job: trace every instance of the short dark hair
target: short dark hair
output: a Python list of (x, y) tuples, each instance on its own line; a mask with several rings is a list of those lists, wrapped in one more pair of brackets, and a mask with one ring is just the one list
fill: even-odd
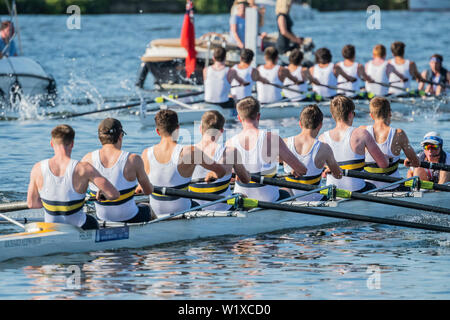
[(224, 62), (226, 58), (226, 50), (222, 47), (218, 47), (214, 49), (213, 56), (216, 61), (220, 62)]
[(254, 52), (250, 49), (244, 48), (246, 49), (242, 49), (240, 55), (240, 59), (245, 63), (250, 64), (252, 61), (254, 57)]
[(106, 118), (99, 124), (98, 129), (98, 135), (99, 139), (102, 144), (102, 145), (109, 144), (115, 144), (119, 140), (121, 133), (125, 133), (119, 120), (112, 118)]
[(271, 46), (267, 48), (266, 48), (264, 52), (264, 57), (268, 59), (273, 62), (275, 62), (278, 57), (278, 51), (275, 47)]
[(308, 105), (304, 107), (300, 115), (300, 122), (302, 126), (302, 128), (309, 129), (316, 129), (323, 121), (323, 114), (319, 107), (315, 104), (311, 104), (313, 105)]
[(260, 104), (258, 100), (253, 97), (248, 97), (244, 98), (238, 102), (237, 107), (236, 106), (239, 115), (242, 119), (246, 119), (255, 120), (260, 112)]
[(406, 45), (402, 42), (398, 41), (396, 41), (391, 44), (391, 51), (394, 56), (398, 56), (403, 57), (404, 55)]
[(370, 100), (370, 113), (377, 119), (388, 119), (391, 109), (389, 100), (383, 97), (376, 97)]
[(342, 50), (342, 55), (344, 58), (345, 59), (351, 59), (355, 58), (355, 47), (353, 45), (349, 44), (348, 44), (344, 46)]
[(176, 112), (172, 110), (160, 110), (155, 116), (155, 121), (156, 127), (160, 132), (161, 134), (166, 135), (171, 135), (179, 126), (178, 120), (178, 116)]
[(301, 63), (303, 59), (303, 52), (301, 51), (297, 48), (296, 48), (292, 50), (289, 56), (289, 62), (294, 65), (298, 66), (302, 64)]
[(51, 134), (52, 140), (57, 144), (62, 144), (66, 146), (69, 145), (74, 142), (75, 134), (75, 133), (74, 129), (70, 126), (66, 124), (61, 124), (52, 129)]
[(332, 60), (332, 55), (329, 49), (325, 48), (319, 48), (315, 53), (315, 57), (316, 63), (327, 64), (325, 63), (330, 63)]
[(332, 100), (330, 104), (330, 111), (333, 117), (337, 122), (337, 120), (344, 121), (348, 121), (348, 118), (351, 112), (354, 112), (355, 108), (355, 105), (351, 98), (341, 95), (339, 95), (332, 99)]

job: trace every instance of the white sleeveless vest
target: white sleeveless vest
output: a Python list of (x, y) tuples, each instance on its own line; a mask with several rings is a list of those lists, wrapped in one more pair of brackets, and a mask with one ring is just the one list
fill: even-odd
[[(92, 165), (112, 184), (120, 193), (120, 198), (113, 200), (103, 200), (95, 202), (96, 212), (97, 216), (102, 220), (116, 222), (126, 221), (133, 218), (137, 214), (139, 210), (134, 200), (134, 196), (135, 190), (138, 184), (137, 179), (133, 181), (128, 181), (124, 176), (123, 172), (129, 156), (129, 152), (122, 151), (115, 164), (110, 168), (105, 168), (101, 162), (100, 157), (100, 150), (92, 151)], [(94, 184), (90, 183), (89, 187), (91, 191), (91, 196), (95, 197), (98, 189)]]
[(356, 91), (357, 92), (353, 93), (348, 91), (338, 90), (336, 91), (340, 94), (341, 94), (345, 95), (349, 97), (353, 97), (357, 94), (356, 93), (360, 91), (360, 79), (358, 75), (358, 63), (354, 62), (352, 66), (345, 66), (343, 61), (338, 63), (338, 64), (343, 71), (348, 75), (357, 79), (357, 81), (353, 82), (348, 81), (341, 75), (339, 75), (337, 79), (338, 87), (339, 88)]
[[(298, 85), (294, 83), (291, 79), (287, 78), (284, 81), (283, 85), (285, 86), (289, 85), (289, 87), (288, 88), (299, 91), (303, 92), (307, 92), (308, 91), (307, 84), (306, 82), (302, 84)], [(305, 98), (307, 96), (304, 94), (300, 94), (293, 91), (288, 90), (284, 89), (283, 92), (284, 97), (288, 98), (292, 101), (299, 101)], [(303, 79), (301, 71), (302, 71), (302, 67), (298, 65), (298, 68), (293, 72), (290, 73), (298, 79), (298, 80), (302, 81)]]
[(72, 159), (68, 165), (63, 176), (54, 176), (49, 167), (49, 159), (40, 162), (41, 166), (41, 171), (43, 178), (43, 185), (39, 193), (45, 212), (45, 222), (70, 224), (79, 227), (83, 226), (86, 221), (86, 215), (83, 210), (83, 206), (85, 201), (85, 194), (81, 194), (75, 191), (73, 185), (73, 174), (78, 161)]
[[(265, 130), (259, 130), (259, 132), (256, 144), (252, 150), (246, 151), (241, 145), (239, 141), (239, 136), (237, 135), (231, 138), (231, 143), (241, 154), (245, 168), (251, 174), (260, 174), (268, 177), (272, 177), (277, 173), (278, 163), (268, 163), (263, 160), (263, 149), (264, 141), (266, 141), (267, 131)], [(247, 197), (263, 201), (267, 201), (271, 202), (276, 201), (279, 197), (279, 192), (278, 187), (267, 185), (263, 185), (253, 182), (246, 184), (236, 181), (234, 193), (241, 193), (247, 195)]]
[[(215, 194), (220, 195), (224, 197), (228, 196), (232, 194), (230, 187), (230, 183), (232, 175), (231, 173), (213, 182), (209, 183), (204, 182), (198, 183), (190, 184), (189, 191), (199, 193), (208, 194)], [(198, 165), (194, 170), (192, 177), (193, 180), (198, 179), (205, 178), (209, 171), (203, 167)], [(232, 207), (225, 203), (219, 203), (205, 208), (203, 210), (213, 210), (224, 211), (228, 210)], [(223, 158), (226, 147), (224, 146), (217, 146), (213, 159), (215, 162), (219, 162)], [(210, 202), (196, 199), (195, 201), (201, 205)]]
[[(307, 173), (302, 177), (297, 179), (292, 177), (286, 177), (286, 181), (312, 185), (319, 185), (321, 181), (321, 175), (324, 168), (317, 168), (315, 164), (315, 159), (319, 150), (321, 145), (320, 141), (316, 140), (310, 151), (304, 155), (299, 155), (295, 147), (295, 136), (293, 136), (288, 138), (287, 143), (288, 148), (307, 169)], [(317, 201), (321, 200), (323, 196), (320, 194), (316, 193), (302, 197), (296, 199), (302, 201)], [(292, 168), (285, 163), (284, 166), (284, 172), (288, 174), (292, 173)], [(297, 190), (293, 189), (292, 192), (296, 195), (305, 193), (305, 191)]]
[(234, 65), (232, 69), (236, 70), (237, 75), (247, 82), (251, 84), (247, 86), (240, 86), (240, 84), (237, 80), (233, 79), (231, 85), (232, 86), (236, 86), (238, 87), (231, 88), (231, 93), (234, 98), (238, 101), (246, 97), (251, 96), (252, 96), (252, 91), (254, 84), (254, 80), (253, 82), (252, 75), (253, 67), (249, 66), (248, 68), (244, 69), (240, 69), (239, 70), (238, 65)]
[[(388, 83), (389, 81), (388, 77), (386, 73), (388, 62), (386, 61), (382, 64), (378, 66), (374, 65), (372, 61), (370, 61), (366, 71), (367, 75), (371, 77), (374, 81), (382, 83)], [(365, 87), (367, 92), (372, 93), (376, 96), (386, 96), (388, 93), (388, 87), (382, 86), (378, 84), (372, 83), (366, 81)]]
[[(152, 185), (160, 187), (169, 187), (187, 190), (189, 184), (192, 178), (189, 178), (182, 177), (178, 171), (179, 158), (183, 147), (182, 145), (177, 145), (174, 149), (171, 158), (169, 162), (164, 164), (158, 162), (155, 157), (154, 152), (154, 148), (150, 147), (147, 154), (150, 167), (150, 173), (148, 176)], [(173, 213), (191, 208), (191, 199), (177, 197), (161, 195), (153, 192), (150, 196), (150, 205), (155, 214), (159, 217), (172, 213)]]
[[(412, 77), (409, 71), (410, 62), (409, 60), (405, 60), (404, 64), (397, 64), (395, 63), (395, 59), (391, 59), (389, 62), (397, 71), (405, 77), (408, 78), (408, 81), (404, 82), (401, 81), (399, 77), (395, 74), (394, 73), (390, 73), (389, 77), (389, 81), (393, 86), (403, 88), (405, 89), (410, 87), (411, 84), (410, 81)], [(388, 91), (391, 94), (403, 94), (406, 92), (405, 91), (398, 89), (390, 87)]]
[[(390, 158), (389, 164), (389, 168), (379, 168), (372, 156), (366, 150), (365, 160), (366, 164), (365, 171), (371, 173), (388, 175), (392, 177), (401, 178), (398, 168), (400, 156), (395, 156), (392, 152), (392, 142), (395, 135), (396, 129), (391, 127), (387, 139), (382, 143), (378, 143), (376, 142), (381, 151)], [(376, 181), (368, 180), (370, 182), (374, 184), (378, 188), (386, 185), (389, 183), (385, 183)], [(373, 126), (368, 126), (366, 129), (375, 140), (374, 130), (373, 132)], [(396, 188), (396, 186), (385, 189), (388, 190)]]
[[(330, 146), (337, 162), (342, 170), (348, 169), (355, 170), (362, 170), (365, 164), (365, 155), (361, 155), (354, 153), (352, 149), (351, 150), (350, 140), (354, 127), (349, 127), (343, 139), (337, 142), (330, 138), (330, 131), (325, 132), (324, 135), (325, 142)], [(337, 188), (353, 191), (358, 191), (365, 187), (365, 183), (364, 180), (344, 176), (340, 179), (336, 179), (330, 173), (327, 177), (327, 185), (335, 184)]]
[(215, 70), (211, 65), (207, 69), (207, 77), (204, 86), (205, 92), (204, 96), (206, 102), (217, 103), (223, 103), (228, 101), (230, 92), (231, 86), (227, 78), (229, 70), (230, 68), (226, 67), (219, 71)]
[[(262, 82), (257, 82), (257, 93), (259, 102), (264, 104), (277, 102), (282, 99), (282, 89), (269, 85), (261, 83)], [(266, 79), (271, 83), (276, 84), (282, 87), (283, 84), (279, 78), (279, 72), (280, 66), (278, 65), (271, 69), (264, 68), (264, 64), (258, 67), (259, 74)]]
[[(334, 67), (334, 63), (330, 63), (326, 68), (320, 68), (318, 64), (314, 65), (313, 77), (317, 79), (321, 84), (332, 86), (337, 86), (337, 80), (335, 75), (333, 71)], [(325, 87), (312, 84), (312, 88), (314, 92), (323, 97), (328, 98), (336, 95), (337, 94), (336, 90)]]

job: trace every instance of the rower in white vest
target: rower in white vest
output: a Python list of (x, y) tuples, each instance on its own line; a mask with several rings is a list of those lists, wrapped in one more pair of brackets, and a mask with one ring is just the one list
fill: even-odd
[(282, 90), (283, 83), (286, 78), (290, 79), (293, 83), (298, 84), (304, 83), (291, 74), (288, 69), (277, 64), (278, 62), (278, 50), (274, 47), (269, 47), (265, 49), (264, 54), (265, 64), (258, 67), (258, 71), (263, 78), (268, 80), (269, 84), (265, 84), (262, 82), (257, 82), (257, 94), (259, 102), (264, 104), (277, 102), (283, 99)]
[[(179, 131), (178, 114), (172, 110), (161, 110), (155, 115), (156, 132), (161, 137), (161, 141), (157, 144), (144, 150), (142, 156), (146, 172), (152, 185), (159, 187), (169, 187), (183, 190), (187, 190), (191, 181), (192, 175), (196, 166), (200, 165), (209, 171), (205, 178), (206, 182), (222, 178), (226, 173), (225, 168), (211, 159), (205, 154), (192, 145), (188, 145), (184, 146), (177, 143)], [(187, 198), (172, 196), (168, 196), (153, 192), (150, 197), (150, 206), (158, 218), (173, 213), (189, 209), (197, 205), (197, 203)]]
[(331, 99), (337, 95), (337, 78), (339, 75), (346, 80), (354, 83), (357, 79), (353, 77), (346, 74), (339, 66), (332, 63), (332, 55), (329, 49), (325, 48), (319, 48), (315, 53), (315, 58), (316, 64), (309, 68), (309, 79), (312, 84), (312, 88), (314, 92), (319, 98), (321, 100), (320, 98)]
[(231, 94), (236, 102), (244, 98), (252, 95), (253, 88), (256, 81), (259, 81), (263, 83), (269, 83), (269, 81), (261, 76), (257, 68), (253, 68), (251, 65), (254, 57), (253, 51), (249, 49), (242, 49), (240, 56), (240, 63), (233, 66), (232, 68), (237, 74), (241, 78), (246, 82), (250, 84), (245, 86), (240, 86), (238, 81), (235, 79), (232, 80), (231, 85)]
[[(119, 120), (112, 118), (106, 118), (99, 124), (98, 131), (99, 140), (102, 144), (102, 148), (89, 153), (84, 156), (82, 161), (90, 163), (119, 190), (120, 197), (114, 200), (98, 199), (95, 202), (96, 214), (98, 218), (104, 221), (131, 223), (137, 223), (146, 222), (151, 220), (151, 212), (150, 207), (146, 204), (142, 204), (136, 205), (134, 197), (136, 191), (149, 195), (152, 193), (153, 189), (145, 171), (142, 158), (138, 155), (121, 150), (125, 133)], [(99, 190), (94, 184), (89, 183), (90, 196), (97, 197)], [(140, 189), (136, 190), (139, 183)]]
[[(324, 168), (326, 165), (330, 170), (332, 175), (337, 179), (342, 178), (342, 172), (334, 157), (333, 152), (327, 144), (316, 139), (322, 127), (323, 117), (323, 113), (317, 105), (308, 105), (302, 111), (300, 115), (300, 122), (301, 134), (284, 139), (289, 149), (307, 169), (306, 174), (299, 178), (289, 176), (284, 179), (290, 182), (319, 186)], [(304, 201), (320, 201), (326, 197), (318, 193), (314, 193), (297, 199)], [(284, 163), (284, 172), (291, 175), (293, 169), (288, 165)], [(303, 191), (292, 189), (291, 192), (296, 195), (306, 193)]]
[(234, 100), (230, 97), (231, 89), (231, 84), (234, 80), (242, 86), (248, 86), (251, 84), (239, 77), (235, 69), (230, 68), (225, 65), (226, 55), (226, 51), (223, 47), (214, 48), (213, 57), (213, 65), (205, 67), (203, 71), (204, 86), (205, 92), (205, 102), (218, 105), (223, 108), (234, 108), (235, 106)]
[[(275, 133), (265, 130), (259, 129), (260, 107), (259, 101), (252, 97), (247, 97), (240, 101), (237, 105), (238, 118), (242, 126), (242, 131), (227, 141), (226, 146), (236, 148), (241, 155), (246, 170), (252, 174), (270, 177), (275, 176), (278, 170), (278, 160), (286, 162), (292, 169), (296, 177), (306, 174), (306, 170), (305, 166), (292, 153), (281, 138)], [(274, 186), (266, 185), (253, 182), (247, 183), (236, 181), (234, 192), (243, 194), (250, 198), (270, 202), (280, 200), (289, 196), (288, 192), (284, 190), (280, 190)]]
[(403, 42), (398, 41), (391, 43), (391, 50), (393, 58), (388, 61), (402, 76), (408, 80), (404, 81), (394, 73), (389, 74), (389, 83), (395, 86), (389, 88), (389, 94), (400, 95), (404, 95), (408, 93), (403, 90), (394, 87), (397, 87), (405, 89), (411, 89), (411, 82), (414, 78), (419, 82), (422, 78), (420, 74), (414, 61), (409, 60), (404, 58), (405, 48), (406, 45)]
[[(334, 128), (322, 134), (319, 138), (319, 140), (326, 143), (330, 146), (339, 165), (342, 170), (350, 169), (362, 171), (365, 165), (365, 155), (366, 149), (380, 168), (384, 168), (388, 167), (389, 163), (385, 156), (379, 148), (371, 135), (365, 130), (361, 128), (356, 128), (352, 126), (355, 114), (355, 106), (353, 102), (350, 98), (343, 96), (337, 96), (331, 101), (330, 110), (332, 116), (336, 123)], [(363, 192), (375, 188), (373, 184), (364, 181), (364, 180), (345, 176), (340, 179), (333, 177), (327, 169), (327, 185), (334, 185), (338, 188), (352, 191)]]
[[(342, 70), (347, 75), (356, 79), (356, 81), (352, 82), (345, 79), (342, 75), (338, 75), (337, 80), (337, 85), (341, 90), (337, 90), (337, 94), (342, 94), (352, 98), (365, 98), (365, 95), (360, 92), (361, 81), (373, 81), (365, 72), (363, 65), (355, 61), (355, 47), (350, 44), (344, 46), (342, 50), (342, 55), (345, 60), (337, 63), (337, 64)], [(354, 92), (348, 91), (350, 90)]]
[(365, 68), (366, 74), (375, 82), (366, 82), (365, 87), (369, 95), (378, 96), (384, 96), (388, 95), (389, 91), (389, 78), (392, 72), (402, 81), (406, 81), (409, 80), (396, 70), (389, 62), (385, 60), (386, 56), (386, 49), (383, 45), (379, 44), (373, 48), (373, 59), (365, 64)]
[(301, 101), (306, 99), (306, 92), (308, 91), (308, 87), (306, 81), (308, 71), (306, 67), (302, 67), (303, 54), (300, 50), (296, 48), (291, 51), (289, 57), (289, 64), (287, 68), (292, 75), (298, 79), (302, 83), (298, 84), (294, 83), (290, 78), (286, 78), (283, 84), (285, 88), (283, 92), (284, 97), (289, 99), (291, 101)]
[(94, 168), (91, 164), (84, 162), (79, 162), (70, 158), (74, 144), (75, 132), (69, 125), (62, 124), (55, 127), (51, 133), (51, 145), (54, 151), (54, 156), (49, 159), (41, 161), (35, 164), (31, 172), (30, 181), (27, 196), (27, 204), (30, 209), (45, 208), (45, 222), (70, 224), (83, 229), (98, 229), (98, 223), (96, 219), (83, 211), (83, 206), (85, 202), (85, 195), (90, 181), (101, 190), (103, 195), (109, 200), (113, 200), (119, 198), (119, 193), (115, 187)]
[[(391, 120), (391, 109), (389, 101), (383, 97), (375, 97), (370, 102), (370, 115), (374, 121), (373, 125), (365, 126), (360, 127), (367, 130), (374, 139), (377, 145), (384, 154), (389, 160), (389, 166), (385, 168), (380, 168), (370, 153), (366, 152), (366, 156), (365, 160), (366, 164), (364, 170), (369, 173), (384, 175), (399, 178), (401, 177), (398, 169), (401, 150), (404, 152), (407, 158), (405, 163), (411, 163), (414, 167), (420, 164), (419, 159), (411, 145), (405, 132), (401, 129), (397, 129), (390, 126)], [(368, 180), (378, 188), (387, 185), (387, 183)], [(404, 186), (394, 186), (385, 190), (399, 189), (397, 190), (404, 190)]]
[[(215, 181), (209, 182), (197, 182), (189, 184), (189, 191), (202, 194), (206, 194), (211, 193), (225, 197), (232, 194), (230, 186), (233, 169), (240, 182), (246, 183), (250, 183), (250, 176), (243, 164), (241, 156), (237, 149), (223, 144), (219, 143), (224, 130), (225, 119), (221, 113), (215, 110), (204, 112), (201, 123), (200, 130), (202, 137), (201, 141), (195, 146), (213, 160), (223, 165), (226, 169), (226, 174), (221, 178)], [(191, 178), (196, 180), (206, 178), (208, 171), (204, 168), (197, 165)], [(223, 211), (228, 210), (232, 207), (225, 203), (219, 203), (205, 208), (207, 210), (214, 210)], [(196, 200), (201, 206), (209, 201)]]

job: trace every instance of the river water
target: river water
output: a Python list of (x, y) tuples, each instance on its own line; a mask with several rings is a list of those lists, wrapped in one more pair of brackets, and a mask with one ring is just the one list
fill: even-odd
[[(0, 299), (273, 299), (450, 299), (450, 270), (450, 244), (449, 235), (380, 225), (343, 222), (332, 226), (287, 231), (250, 237), (232, 237), (194, 241), (134, 250), (122, 250), (81, 254), (66, 254), (0, 263)], [(182, 15), (142, 14), (126, 15), (81, 16), (81, 30), (69, 30), (66, 26), (66, 16), (20, 16), (24, 53), (40, 62), (56, 79), (61, 99), (68, 100), (89, 97), (97, 104), (82, 106), (60, 102), (55, 111), (83, 111), (117, 105), (113, 103), (102, 103), (102, 98), (136, 95), (134, 87), (140, 57), (151, 39), (179, 36), (182, 20)], [(372, 46), (382, 42), (388, 49), (392, 41), (401, 40), (407, 44), (406, 53), (422, 70), (427, 67), (429, 57), (434, 53), (443, 53), (445, 63), (450, 60), (449, 13), (381, 12), (381, 30), (370, 30), (366, 28), (366, 12), (341, 12), (337, 13), (314, 13), (312, 20), (295, 13), (294, 32), (313, 38), (317, 48), (325, 46), (331, 49), (335, 61), (339, 60), (341, 47), (349, 42), (356, 46), (358, 60), (363, 62), (369, 60)], [(50, 156), (49, 132), (59, 122), (39, 118), (31, 121), (0, 121), (0, 202), (25, 200), (30, 169), (35, 162)], [(414, 147), (418, 150), (422, 136), (430, 130), (438, 130), (446, 141), (450, 140), (449, 115), (438, 111), (425, 111), (412, 108), (408, 113), (396, 114), (393, 125), (406, 131)], [(135, 115), (113, 114), (122, 121), (126, 133), (124, 149), (138, 153), (158, 141), (154, 128), (142, 127)], [(99, 147), (96, 132), (103, 115), (77, 118), (68, 122), (77, 131), (73, 157), (79, 159), (86, 153)], [(227, 30), (228, 15), (196, 15), (196, 35), (211, 31), (222, 32)], [(279, 121), (265, 121), (263, 126), (279, 129), (282, 136), (294, 135), (299, 131), (296, 118)], [(74, 268), (81, 272), (81, 282), (78, 288), (67, 282)], [(423, 222), (448, 223), (446, 217), (424, 215), (418, 217)], [(364, 114), (356, 119), (356, 125), (366, 124), (371, 120)], [(263, 30), (274, 31), (275, 25), (269, 18)], [(0, 233), (15, 231), (12, 226), (0, 225)], [(35, 110), (31, 107), (22, 115), (26, 118), (34, 115)], [(331, 119), (325, 119), (324, 131), (332, 126)], [(152, 90), (152, 79), (147, 79), (146, 87)], [(193, 125), (185, 128), (194, 131)]]

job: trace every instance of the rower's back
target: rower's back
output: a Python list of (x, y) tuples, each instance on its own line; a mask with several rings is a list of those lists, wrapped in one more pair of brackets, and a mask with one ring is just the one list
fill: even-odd
[[(285, 78), (283, 84), (289, 89), (284, 89), (283, 92), (284, 97), (285, 97), (292, 101), (301, 101), (307, 96), (298, 92), (302, 92), (306, 93), (308, 90), (306, 81), (301, 84), (295, 84), (290, 78)], [(304, 81), (302, 71), (303, 73), (303, 68), (301, 64), (303, 57), (303, 53), (299, 49), (295, 49), (290, 52), (289, 61), (290, 63), (288, 67), (289, 72), (300, 81)]]
[[(387, 84), (389, 82), (389, 78), (387, 72), (389, 62), (385, 60), (386, 54), (386, 49), (383, 45), (379, 44), (374, 47), (373, 52), (373, 60), (369, 61), (365, 66), (366, 74), (376, 82)], [(366, 91), (376, 96), (385, 96), (388, 94), (389, 88), (388, 86), (384, 86), (374, 83), (369, 82), (367, 81), (365, 85)]]
[(391, 51), (394, 57), (388, 61), (403, 77), (407, 79), (407, 81), (402, 81), (399, 76), (394, 73), (389, 73), (389, 83), (395, 86), (389, 88), (388, 93), (398, 95), (405, 94), (405, 91), (398, 88), (408, 89), (409, 87), (410, 89), (412, 77), (410, 73), (410, 67), (411, 61), (407, 59), (404, 59), (405, 43), (397, 41), (392, 43), (391, 47)]
[(204, 85), (205, 91), (205, 101), (212, 103), (224, 103), (228, 101), (231, 88), (231, 85), (229, 79), (229, 74), (230, 68), (225, 66), (226, 52), (224, 48), (216, 48), (214, 51), (214, 59), (215, 63), (210, 66), (206, 66), (206, 70), (205, 74), (206, 78)]
[[(330, 51), (326, 48), (319, 48), (315, 53), (315, 57), (316, 63), (312, 69), (312, 76), (319, 81), (319, 83), (327, 86), (331, 86), (335, 87), (337, 84), (337, 79), (334, 73), (334, 64), (330, 61), (332, 61), (332, 56)], [(314, 92), (322, 97), (329, 98), (334, 97), (337, 93), (335, 89), (324, 87), (326, 86), (320, 86), (313, 83), (312, 88)]]
[[(355, 47), (352, 45), (345, 45), (342, 50), (342, 55), (345, 60), (337, 63), (344, 73), (358, 80), (357, 81), (351, 82), (347, 80), (340, 74), (338, 75), (337, 80), (337, 87), (345, 90), (337, 90), (337, 93), (352, 97), (356, 96), (356, 92), (360, 92), (360, 78), (358, 74), (359, 63), (355, 61)], [(347, 91), (351, 90), (355, 92)]]
[(273, 47), (268, 47), (264, 53), (266, 64), (258, 67), (259, 74), (264, 78), (268, 80), (273, 85), (265, 84), (261, 82), (257, 82), (257, 91), (258, 101), (261, 103), (273, 103), (279, 101), (283, 98), (282, 95), (282, 89), (280, 88), (283, 84), (280, 78), (280, 70), (281, 66), (277, 64), (278, 58), (278, 51)]
[(252, 76), (254, 68), (250, 65), (253, 59), (254, 55), (253, 51), (249, 49), (242, 49), (240, 57), (240, 63), (233, 66), (233, 69), (241, 79), (242, 78), (246, 82), (250, 84), (246, 86), (239, 86), (239, 82), (235, 79), (232, 80), (231, 85), (231, 93), (234, 99), (237, 101), (249, 96), (252, 96), (252, 92), (254, 84), (254, 81)]

